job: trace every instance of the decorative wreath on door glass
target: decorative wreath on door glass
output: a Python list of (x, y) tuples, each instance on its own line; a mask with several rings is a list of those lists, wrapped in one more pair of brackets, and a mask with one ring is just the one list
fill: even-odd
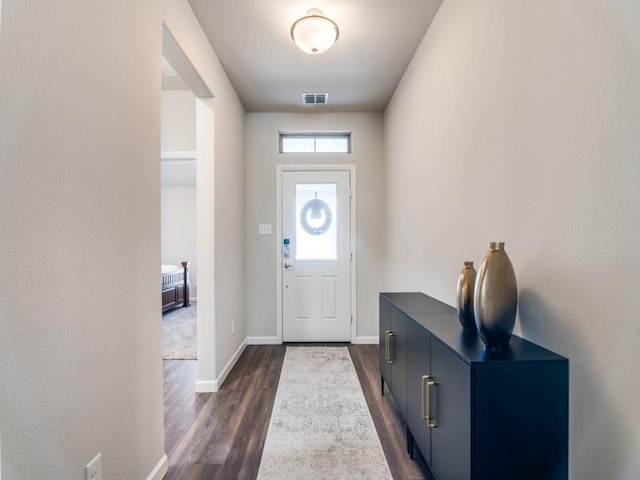
[[(300, 214), (300, 222), (303, 229), (310, 235), (318, 236), (327, 232), (331, 225), (332, 221), (332, 211), (328, 204), (322, 200), (317, 198), (317, 192), (316, 194), (316, 198), (310, 200), (303, 205)], [(318, 225), (312, 225), (309, 223), (309, 219), (316, 220), (324, 219), (322, 224)]]

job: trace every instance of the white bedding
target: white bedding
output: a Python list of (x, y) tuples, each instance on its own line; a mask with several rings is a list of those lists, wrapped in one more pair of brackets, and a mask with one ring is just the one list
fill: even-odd
[(183, 266), (169, 265), (162, 265), (162, 272), (163, 276), (165, 274), (174, 273), (178, 271), (182, 270)]

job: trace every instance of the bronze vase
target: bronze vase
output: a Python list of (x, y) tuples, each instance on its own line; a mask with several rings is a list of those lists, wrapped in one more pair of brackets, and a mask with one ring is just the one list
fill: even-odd
[(477, 273), (473, 265), (473, 261), (466, 261), (458, 279), (457, 288), (457, 314), (463, 330), (471, 330), (475, 331), (476, 327), (475, 322), (473, 302), (474, 300), (474, 287)]
[(474, 309), (475, 321), (479, 334), (487, 349), (500, 351), (506, 349), (513, 331), (517, 307), (517, 285), (515, 273), (513, 266), (505, 251), (503, 242), (491, 242), (476, 278), (474, 297)]

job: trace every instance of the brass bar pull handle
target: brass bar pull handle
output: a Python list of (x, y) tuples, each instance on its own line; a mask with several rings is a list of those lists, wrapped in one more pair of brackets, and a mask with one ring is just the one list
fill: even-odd
[(425, 389), (426, 381), (432, 378), (428, 375), (423, 375), (421, 378), (421, 418), (428, 421), (429, 417), (425, 414)]
[(393, 358), (392, 358), (391, 339), (391, 338), (395, 336), (395, 334), (391, 331), (390, 330), (388, 334), (389, 340), (388, 344), (389, 346), (389, 354), (388, 363), (393, 364), (394, 362)]
[(391, 363), (389, 361), (389, 334), (392, 332), (388, 330), (386, 331), (385, 332), (385, 360), (387, 363)]
[(434, 381), (428, 381), (426, 384), (426, 406), (427, 414), (425, 419), (429, 428), (435, 428), (437, 425), (432, 421), (433, 417), (431, 416), (430, 393), (430, 387), (437, 385)]

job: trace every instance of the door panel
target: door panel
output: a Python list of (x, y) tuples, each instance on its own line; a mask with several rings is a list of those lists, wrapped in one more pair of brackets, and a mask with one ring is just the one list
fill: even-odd
[[(391, 305), (386, 299), (381, 296), (379, 298), (379, 321), (380, 325), (379, 330), (379, 365), (381, 376), (388, 385), (391, 386), (391, 365), (388, 359), (389, 338), (388, 335), (391, 330)], [(384, 385), (381, 385), (381, 391), (384, 395)]]
[(471, 394), (470, 379), (470, 367), (432, 337), (431, 342), (431, 369), (435, 383), (431, 397), (431, 414), (436, 427), (431, 429), (431, 458), (433, 471), (439, 480), (457, 480), (471, 478), (471, 458), (470, 403)]
[(300, 319), (305, 319), (310, 317), (310, 292), (311, 278), (307, 276), (296, 276), (297, 300), (297, 317)]
[(337, 286), (337, 276), (324, 276), (322, 279), (322, 297), (323, 301), (322, 316), (325, 319), (335, 319), (337, 315), (337, 307), (336, 302), (337, 298), (337, 294), (336, 290)]
[(391, 388), (394, 398), (399, 409), (403, 420), (406, 421), (406, 395), (407, 341), (407, 326), (410, 321), (406, 316), (396, 308), (392, 306), (391, 311), (391, 328), (392, 334), (390, 337), (390, 360), (392, 361), (391, 370)]
[(351, 341), (351, 204), (350, 171), (301, 171), (297, 172), (282, 172), (282, 238), (288, 252), (283, 247), (282, 269), (283, 341), (315, 342), (330, 341)]
[(425, 419), (427, 414), (426, 405), (427, 381), (431, 380), (430, 343), (431, 336), (424, 328), (413, 321), (409, 321), (407, 329), (407, 358), (412, 359), (407, 364), (407, 424), (413, 436), (415, 441), (427, 462), (431, 464), (431, 429), (428, 425), (432, 422)]

